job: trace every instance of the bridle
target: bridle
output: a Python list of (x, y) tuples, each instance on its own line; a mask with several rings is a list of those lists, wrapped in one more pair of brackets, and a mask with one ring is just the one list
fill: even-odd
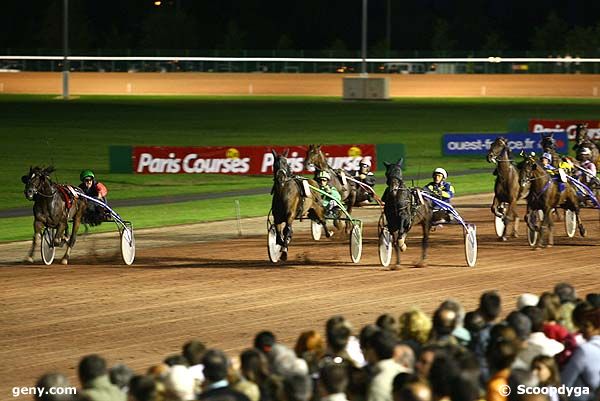
[[(36, 176), (37, 173), (40, 185), (31, 187), (32, 192), (34, 197), (39, 196), (47, 198), (53, 198), (56, 192), (56, 189), (52, 189), (52, 182), (49, 177), (43, 174), (33, 172), (26, 183), (26, 189), (30, 185), (32, 180), (37, 177)], [(51, 187), (51, 192), (49, 195), (42, 192), (37, 187), (42, 185), (40, 184), (47, 179), (50, 189)], [(24, 191), (26, 195), (27, 191)]]

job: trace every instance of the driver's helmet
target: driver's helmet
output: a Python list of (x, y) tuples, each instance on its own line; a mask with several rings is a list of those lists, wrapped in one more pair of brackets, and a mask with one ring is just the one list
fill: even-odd
[(443, 180), (446, 180), (448, 175), (445, 169), (438, 167), (433, 171), (432, 176), (434, 176), (437, 174), (441, 174), (443, 178)]
[(371, 161), (368, 159), (362, 159), (359, 164), (360, 167), (366, 167), (371, 168)]
[(86, 169), (88, 170), (82, 170), (80, 174), (80, 181), (84, 182), (83, 181), (87, 178), (90, 177), (95, 180), (95, 176), (92, 170)]
[(586, 147), (585, 147), (580, 150), (579, 154), (583, 156), (591, 156), (591, 154), (592, 154), (590, 149)]
[(318, 177), (317, 177), (319, 181), (324, 180), (330, 181), (331, 179), (331, 178), (330, 174), (326, 171), (321, 171), (318, 175)]
[(547, 153), (543, 153), (541, 159), (547, 159), (551, 164), (552, 162), (552, 156), (551, 154), (546, 152)]

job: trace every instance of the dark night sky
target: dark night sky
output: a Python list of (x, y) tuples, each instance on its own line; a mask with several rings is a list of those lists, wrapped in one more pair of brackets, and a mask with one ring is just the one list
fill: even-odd
[[(155, 7), (152, 0), (71, 0), (71, 47), (82, 49), (231, 49), (316, 49), (345, 48), (353, 51), (360, 48), (361, 0), (308, 0), (296, 1), (252, 0), (163, 0), (163, 7)], [(506, 0), (492, 1), (464, 0), (391, 0), (392, 32), (391, 49), (398, 51), (430, 50), (436, 47), (459, 51), (484, 50), (493, 47), (510, 52), (554, 46), (557, 51), (579, 42), (586, 43), (586, 49), (598, 52), (600, 45), (600, 0)], [(9, 0), (4, 2), (0, 18), (0, 49), (61, 48), (61, 14), (62, 0)], [(371, 48), (381, 46), (386, 36), (386, 0), (369, 0), (369, 41)], [(546, 24), (552, 38), (535, 41), (536, 30)], [(595, 37), (587, 40), (579, 38), (575, 33)], [(552, 14), (555, 22), (546, 23)], [(434, 39), (436, 35), (441, 38), (437, 45)]]

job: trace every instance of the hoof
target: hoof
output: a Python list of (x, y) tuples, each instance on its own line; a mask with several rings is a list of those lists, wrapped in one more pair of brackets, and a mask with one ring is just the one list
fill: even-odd
[(407, 246), (404, 242), (400, 247), (400, 251), (402, 252), (406, 251), (407, 247)]
[(421, 261), (415, 264), (416, 269), (417, 268), (423, 268), (427, 267), (427, 263), (425, 261)]
[(280, 260), (283, 261), (287, 261), (287, 256), (288, 258), (287, 252), (283, 252), (281, 255)]
[(506, 236), (502, 236), (504, 237), (500, 237), (500, 241), (502, 242), (506, 242), (508, 240)]
[(519, 238), (519, 234), (517, 232), (513, 232), (511, 235), (512, 238)]
[(61, 261), (62, 266), (63, 265), (67, 265), (68, 263), (68, 259), (63, 258)]
[(580, 234), (582, 237), (586, 237), (587, 232), (586, 229), (585, 230), (584, 228), (579, 230), (580, 232)]
[(34, 261), (33, 257), (29, 256), (24, 260), (29, 263), (33, 263)]
[(392, 272), (393, 271), (399, 270), (400, 266), (399, 264), (395, 264), (397, 265), (393, 265), (389, 268)]
[(335, 233), (334, 231), (328, 231), (327, 239), (328, 238), (333, 237)]

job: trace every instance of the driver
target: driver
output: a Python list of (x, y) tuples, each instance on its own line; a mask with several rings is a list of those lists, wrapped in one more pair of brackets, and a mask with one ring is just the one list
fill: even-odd
[(338, 202), (341, 202), (341, 196), (337, 189), (334, 186), (330, 185), (331, 175), (326, 171), (322, 171), (318, 174), (317, 178), (319, 185), (319, 189), (323, 191), (330, 196), (323, 196), (322, 204), (325, 208), (327, 215), (333, 215), (334, 208), (338, 207)]
[(589, 186), (593, 182), (596, 175), (597, 171), (595, 164), (591, 161), (592, 153), (590, 149), (586, 147), (580, 149), (577, 155), (577, 160), (580, 161), (580, 167), (588, 171), (585, 173), (579, 169), (576, 173), (580, 181)]
[[(83, 192), (84, 194), (97, 199), (106, 204), (106, 197), (108, 193), (108, 190), (104, 184), (96, 180), (95, 175), (92, 170), (87, 169), (80, 172), (80, 179), (81, 183), (79, 187)], [(99, 225), (104, 219), (105, 221), (107, 211), (98, 205), (92, 202), (88, 202), (86, 213), (86, 221), (92, 225)]]
[[(352, 173), (352, 176), (359, 181), (367, 185), (372, 188), (375, 186), (376, 180), (374, 173), (370, 171), (371, 167), (371, 160), (363, 158), (359, 164), (359, 168)], [(366, 189), (365, 191), (367, 198), (367, 202), (372, 202), (372, 193)]]
[[(435, 196), (445, 202), (449, 203), (454, 196), (454, 188), (451, 183), (446, 181), (448, 175), (445, 169), (438, 167), (433, 171), (432, 175), (433, 181), (428, 184), (425, 188), (427, 190)], [(451, 220), (451, 218), (448, 212), (444, 210), (434, 209), (433, 214), (432, 223), (434, 226), (440, 224), (445, 223)]]

